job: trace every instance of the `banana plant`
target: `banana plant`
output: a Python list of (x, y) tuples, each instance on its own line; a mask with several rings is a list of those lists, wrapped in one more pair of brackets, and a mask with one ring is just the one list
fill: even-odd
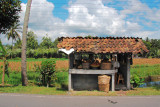
[[(8, 73), (8, 63), (6, 59), (7, 55), (7, 51), (6, 50), (2, 44), (1, 39), (0, 42), (0, 58), (3, 59), (3, 69), (2, 82), (2, 86), (4, 86), (4, 85), (5, 72), (7, 72), (7, 75)], [(8, 76), (9, 76), (10, 75), (8, 75)]]

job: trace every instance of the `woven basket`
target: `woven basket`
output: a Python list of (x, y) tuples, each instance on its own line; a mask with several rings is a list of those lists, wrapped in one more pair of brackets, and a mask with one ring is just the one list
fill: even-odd
[(98, 76), (98, 81), (99, 89), (100, 91), (109, 92), (110, 82), (110, 76), (102, 75), (100, 76)]
[(110, 76), (102, 75), (100, 76), (98, 76), (98, 84), (109, 84), (110, 82)]
[(82, 63), (83, 70), (84, 69), (89, 69), (90, 65), (90, 63)]
[(109, 90), (110, 84), (99, 84), (99, 91), (109, 92)]
[(101, 65), (101, 69), (104, 70), (111, 70), (112, 63), (109, 62), (107, 63), (102, 62)]

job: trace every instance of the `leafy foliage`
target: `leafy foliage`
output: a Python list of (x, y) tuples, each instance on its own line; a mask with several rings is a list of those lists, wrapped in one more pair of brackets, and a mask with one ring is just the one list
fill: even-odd
[[(18, 32), (21, 32), (21, 28), (20, 26), (19, 28), (20, 24), (14, 23), (14, 24), (9, 30), (6, 35), (6, 36), (9, 41), (11, 37), (12, 38), (12, 42), (11, 51), (13, 48), (13, 40), (17, 40), (17, 38), (20, 42), (21, 38), (20, 40), (20, 34), (19, 36)], [(11, 58), (12, 58), (12, 57), (11, 56)]]
[(130, 83), (133, 84), (133, 87), (137, 87), (142, 84), (143, 84), (144, 79), (139, 78), (139, 76), (135, 74), (131, 77)]
[(145, 44), (149, 51), (150, 52), (141, 56), (146, 57), (150, 57), (150, 56), (154, 58), (159, 58), (160, 56), (160, 51), (159, 53), (160, 49), (160, 39), (152, 39), (146, 38), (146, 40), (143, 40), (144, 45)]
[(36, 71), (40, 71), (41, 75), (42, 84), (45, 86), (47, 85), (47, 87), (50, 85), (51, 79), (52, 78), (55, 71), (55, 61), (45, 60), (47, 61), (42, 61), (41, 66), (37, 66)]
[(22, 41), (21, 40), (17, 40), (15, 44), (14, 43), (14, 48), (17, 49), (21, 48), (22, 44)]
[(27, 35), (27, 49), (37, 49), (38, 47), (38, 42), (36, 38), (37, 38), (36, 33), (35, 35), (33, 31), (29, 31)]
[(56, 71), (55, 76), (55, 82), (61, 86), (60, 88), (64, 89), (68, 89), (68, 72), (67, 71), (69, 70), (62, 69), (64, 70)]
[(19, 22), (19, 18), (18, 14), (20, 13), (21, 9), (20, 2), (21, 4), (20, 0), (1, 0), (0, 3), (0, 17), (1, 15), (0, 20), (0, 33), (4, 33), (13, 26), (15, 22)]
[(8, 76), (9, 77), (8, 67), (8, 63), (6, 59), (7, 55), (7, 52), (3, 45), (2, 44), (0, 39), (0, 58), (4, 59), (3, 60), (4, 65), (3, 68), (2, 82), (2, 85), (4, 85), (5, 72)]
[(5, 75), (6, 73), (9, 78), (9, 69), (8, 65), (9, 65), (7, 60), (6, 59), (5, 68)]
[(41, 41), (40, 47), (47, 49), (51, 48), (52, 46), (52, 42), (50, 37), (46, 36), (42, 38), (42, 43)]
[[(26, 55), (27, 53), (27, 58), (37, 58), (35, 59), (40, 58), (63, 58), (61, 57), (66, 58), (67, 58), (67, 55), (63, 53), (59, 53), (57, 48), (43, 49), (39, 48), (37, 49), (28, 49)], [(21, 49), (20, 48), (18, 49), (14, 49), (13, 52), (10, 48), (8, 51), (8, 57), (6, 58), (12, 58), (10, 57), (14, 58), (19, 57), (20, 59), (21, 55)]]
[(2, 44), (1, 39), (0, 41), (0, 57), (4, 57), (8, 54), (7, 53), (3, 45)]
[(56, 38), (52, 44), (53, 49), (54, 48), (57, 48), (58, 42), (58, 37), (57, 40)]
[(11, 37), (13, 42), (13, 40), (14, 40), (18, 40), (16, 39), (20, 40), (20, 34), (19, 36), (18, 32), (21, 32), (22, 27), (21, 29), (20, 24), (16, 23), (15, 22), (13, 26), (11, 26), (11, 27), (7, 33), (6, 36), (9, 41)]

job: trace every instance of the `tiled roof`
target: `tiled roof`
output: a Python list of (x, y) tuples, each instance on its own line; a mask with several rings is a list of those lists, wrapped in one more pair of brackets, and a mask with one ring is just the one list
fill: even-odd
[(92, 37), (61, 37), (60, 39), (59, 37), (59, 42), (57, 46), (59, 48), (63, 48), (67, 50), (68, 50), (72, 48), (77, 52), (85, 52), (102, 53), (131, 53), (135, 54), (139, 53), (148, 52), (148, 50), (144, 44), (141, 38), (125, 37)]

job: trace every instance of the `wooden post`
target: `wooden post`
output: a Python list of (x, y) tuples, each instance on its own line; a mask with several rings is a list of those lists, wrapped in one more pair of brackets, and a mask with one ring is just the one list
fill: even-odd
[(74, 58), (74, 54), (72, 53), (71, 53), (68, 58), (69, 60), (69, 69), (73, 69)]
[[(73, 69), (74, 58), (74, 54), (72, 53), (68, 56), (69, 62), (69, 70), (72, 69)], [(68, 86), (68, 91), (74, 90), (72, 88), (72, 74), (69, 72)]]
[(69, 71), (69, 75), (68, 84), (68, 91), (71, 91), (72, 89), (72, 82), (71, 77), (71, 73)]
[(129, 55), (127, 55), (127, 88), (129, 91), (130, 87), (130, 62)]
[(115, 91), (115, 74), (113, 72), (112, 77), (112, 91)]

